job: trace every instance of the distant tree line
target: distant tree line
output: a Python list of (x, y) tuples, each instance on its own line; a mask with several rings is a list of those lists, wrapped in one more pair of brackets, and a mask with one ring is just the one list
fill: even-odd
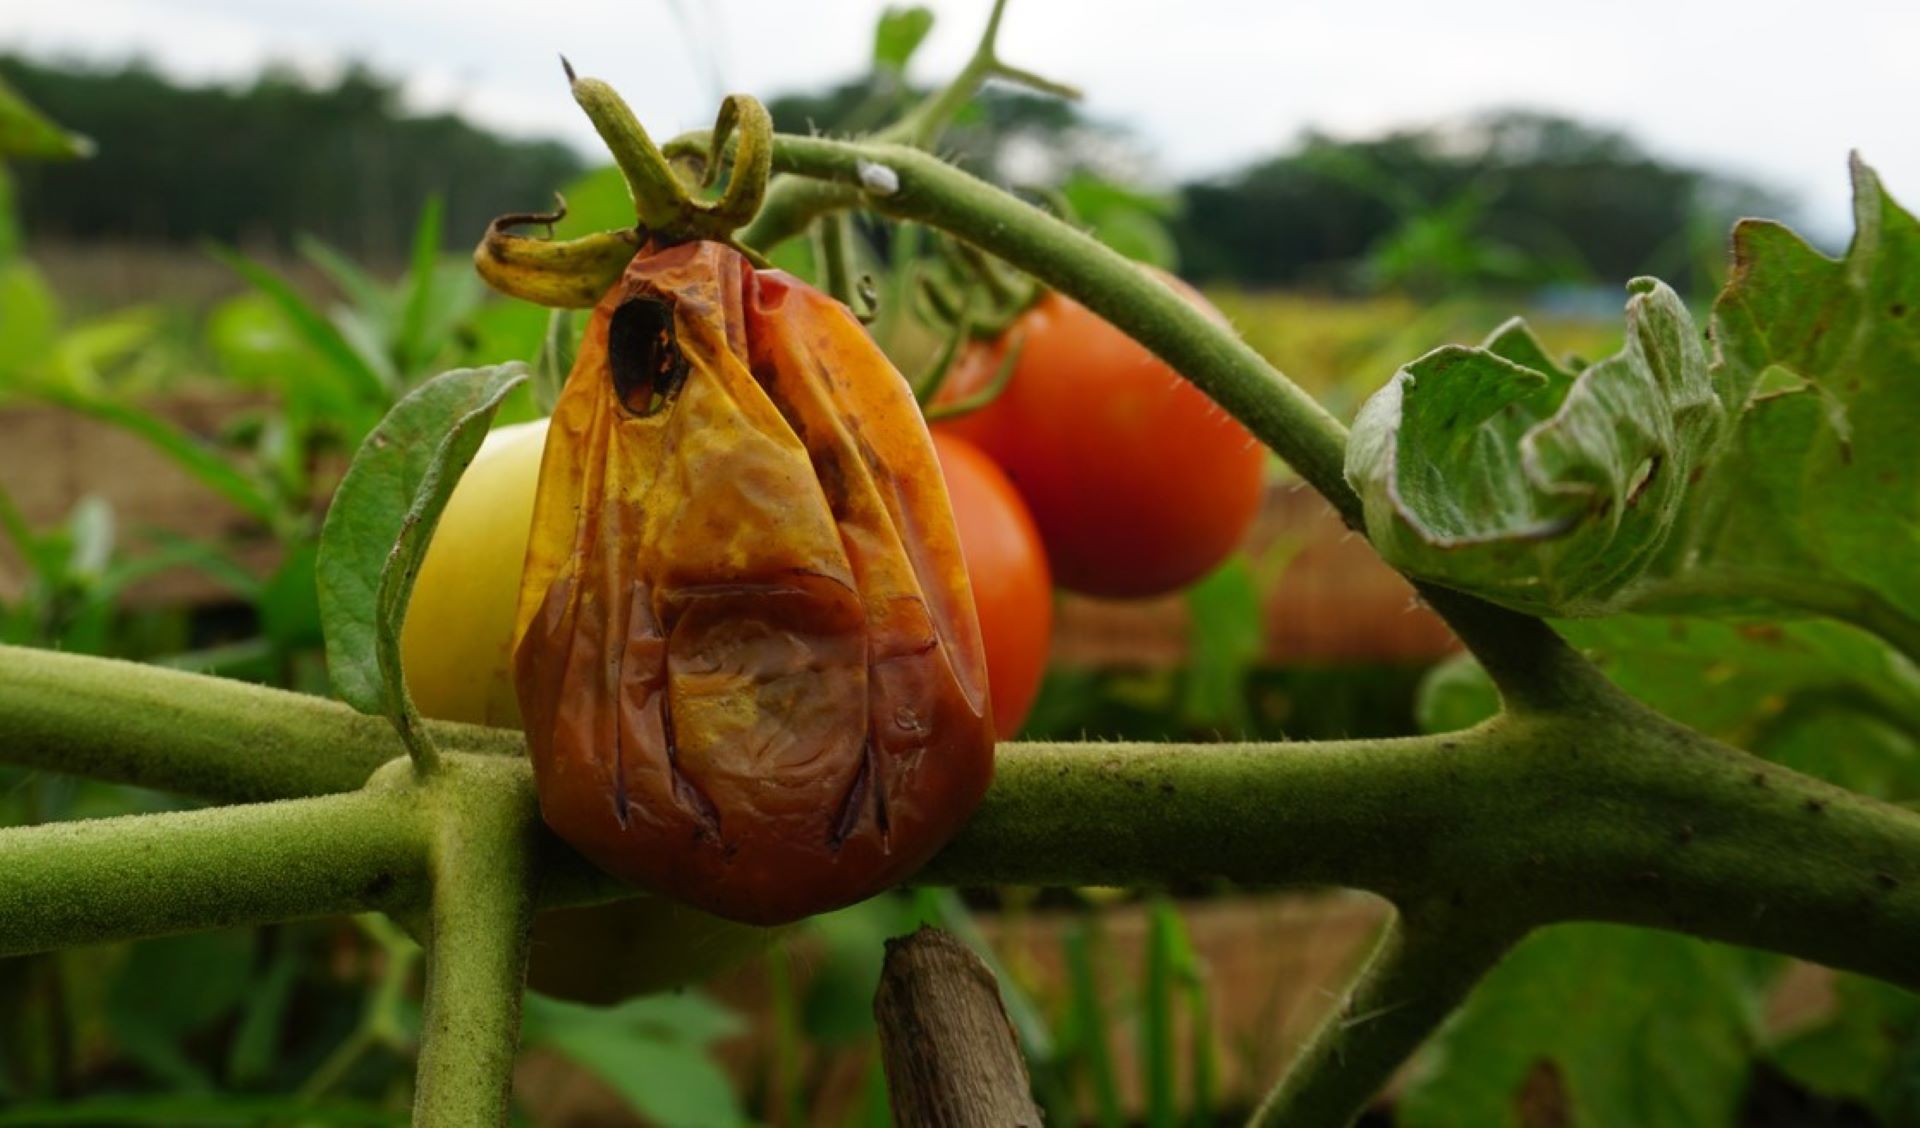
[[(1551, 115), (1512, 110), (1355, 140), (1310, 133), (1276, 156), (1170, 191), (1164, 217), (1188, 277), (1250, 285), (1447, 292), (1465, 288), (1532, 288), (1554, 283), (1614, 285), (1637, 273), (1656, 273), (1682, 287), (1707, 285), (1700, 263), (1722, 261), (1727, 222), (1738, 213), (1777, 213), (1782, 205), (1751, 184), (1655, 158), (1618, 132)], [(444, 197), (450, 243), (463, 243), (496, 214), (538, 206), (581, 170), (581, 158), (561, 143), (508, 141), (450, 115), (414, 117), (399, 110), (396, 84), (356, 67), (326, 86), (273, 70), (242, 87), (179, 86), (138, 63), (114, 69), (75, 69), (0, 55), (0, 75), (66, 126), (91, 136), (100, 147), (94, 160), (19, 169), (22, 213), (30, 236), (160, 241), (282, 242), (309, 232), (363, 258), (389, 261), (401, 253), (420, 201), (431, 192)], [(990, 89), (944, 138), (941, 151), (983, 175), (1024, 185), (1098, 176), (1128, 182), (1148, 166), (1137, 140), (1059, 100)], [(879, 71), (868, 78), (769, 100), (778, 128), (850, 134), (884, 124), (920, 95), (893, 75)]]
[(74, 67), (0, 55), (0, 76), (65, 127), (89, 136), (98, 146), (93, 159), (63, 164), (22, 164), (15, 169), (23, 225), (30, 238), (190, 243), (207, 240), (250, 245), (286, 245), (299, 233), (312, 234), (359, 258), (386, 263), (402, 257), (423, 199), (437, 193), (445, 202), (448, 234), (465, 243), (496, 214), (542, 206), (584, 167), (580, 156), (562, 143), (506, 140), (451, 115), (409, 116), (399, 107), (398, 85), (355, 66), (330, 84), (314, 84), (283, 70), (270, 69), (246, 86), (181, 85), (138, 63), (111, 68)]
[(1683, 289), (1705, 285), (1703, 264), (1722, 262), (1730, 220), (1744, 214), (1779, 215), (1784, 203), (1750, 183), (1653, 158), (1623, 134), (1554, 115), (1504, 110), (1465, 121), (1399, 130), (1374, 139), (1346, 140), (1310, 133), (1289, 151), (1219, 178), (1185, 185), (1176, 233), (1186, 271), (1198, 277), (1229, 278), (1254, 286), (1396, 287), (1420, 292), (1460, 286), (1536, 286), (1557, 282), (1614, 285), (1642, 272), (1658, 274)]

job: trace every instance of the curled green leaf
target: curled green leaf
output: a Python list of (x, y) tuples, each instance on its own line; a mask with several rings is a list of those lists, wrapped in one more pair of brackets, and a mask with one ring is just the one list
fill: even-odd
[(401, 400), (365, 440), (335, 495), (322, 532), (316, 575), (329, 671), (338, 696), (361, 712), (386, 716), (394, 724), (419, 765), (429, 765), (435, 755), (406, 688), (400, 658), (399, 638), (414, 581), (440, 515), (460, 476), (477, 451), (503, 398), (528, 376), (523, 364), (458, 370), (431, 379)]
[(1510, 321), (1478, 348), (1444, 347), (1409, 364), (1364, 406), (1354, 425), (1345, 475), (1364, 501), (1367, 533), (1388, 561), (1410, 575), (1534, 613), (1573, 616), (1604, 614), (1628, 603), (1677, 523), (1693, 472), (1710, 458), (1724, 430), (1724, 412), (1699, 335), (1679, 296), (1658, 280), (1638, 279), (1629, 285), (1626, 343), (1620, 352), (1575, 374), (1557, 366), (1522, 323)]

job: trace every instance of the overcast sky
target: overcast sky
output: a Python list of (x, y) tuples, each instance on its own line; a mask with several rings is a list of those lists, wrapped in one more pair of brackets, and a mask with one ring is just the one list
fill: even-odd
[[(1013, 0), (1002, 35), (1007, 60), (1083, 88), (1091, 115), (1130, 126), (1167, 176), (1217, 173), (1278, 149), (1307, 127), (1354, 135), (1496, 106), (1544, 107), (1628, 130), (1656, 153), (1752, 176), (1799, 199), (1806, 221), (1829, 238), (1848, 231), (1845, 153), (1858, 147), (1909, 206), (1920, 200), (1920, 0), (1610, 0), (1605, 4), (1539, 0), (1342, 0), (1336, 3), (1261, 3), (1254, 0)], [(864, 69), (878, 3), (864, 0), (207, 0), (0, 0), (0, 49), (111, 60), (140, 54), (174, 75), (201, 80), (246, 77), (271, 60), (325, 72), (352, 58), (405, 79), (411, 105), (452, 110), (513, 134), (562, 137), (589, 149), (594, 138), (560, 83), (555, 53), (620, 87), (658, 137), (710, 123), (719, 89), (767, 94), (822, 85)], [(939, 22), (914, 71), (927, 82), (946, 76), (967, 53), (987, 10), (986, 0), (935, 0)]]

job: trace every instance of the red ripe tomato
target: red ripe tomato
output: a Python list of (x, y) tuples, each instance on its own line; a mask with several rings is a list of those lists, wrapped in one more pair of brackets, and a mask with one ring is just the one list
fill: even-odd
[[(1210, 572), (1239, 546), (1261, 503), (1266, 452), (1247, 430), (1149, 351), (1082, 305), (1051, 292), (1021, 316), (998, 341), (969, 352), (956, 367), (938, 401), (951, 402), (989, 385), (1012, 338), (1024, 340), (1011, 381), (999, 397), (978, 412), (936, 426), (974, 442), (1005, 470), (1030, 508), (1059, 586), (1098, 597), (1147, 597), (1180, 589)], [(1168, 277), (1166, 281), (1213, 317), (1221, 317), (1197, 293)]]
[(1017, 733), (1032, 704), (1047, 663), (1053, 621), (1048, 562), (1028, 510), (1002, 470), (969, 442), (935, 431), (934, 445), (944, 476), (980, 622), (989, 674), (991, 700), (997, 736), (1007, 740)]

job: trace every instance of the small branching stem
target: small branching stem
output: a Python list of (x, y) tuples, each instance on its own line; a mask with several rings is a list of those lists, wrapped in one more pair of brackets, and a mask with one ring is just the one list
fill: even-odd
[(404, 1053), (411, 1038), (403, 1036), (400, 1011), (422, 951), (417, 943), (384, 916), (366, 913), (355, 921), (382, 954), (377, 982), (354, 1029), (328, 1054), (296, 1091), (301, 1099), (311, 1101), (321, 1098), (348, 1075), (365, 1054), (381, 1046)]
[(817, 241), (816, 246), (821, 268), (821, 278), (825, 291), (836, 300), (850, 308), (855, 308), (847, 229), (845, 218), (837, 213), (823, 216), (816, 228)]
[(1486, 919), (1459, 920), (1442, 913), (1431, 917), (1400, 915), (1388, 922), (1355, 982), (1306, 1043), (1280, 1083), (1266, 1097), (1249, 1123), (1263, 1128), (1344, 1128), (1356, 1119), (1400, 1065), (1457, 1006), (1518, 939), (1518, 934)]
[[(969, 62), (945, 85), (914, 107), (896, 122), (872, 134), (873, 142), (903, 144), (925, 149), (932, 147), (952, 120), (989, 80), (997, 78), (1042, 93), (1075, 100), (1081, 95), (1076, 88), (1004, 63), (998, 56), (998, 38), (1006, 0), (996, 0)], [(804, 232), (814, 219), (829, 212), (858, 205), (859, 194), (846, 188), (794, 175), (774, 178), (753, 222), (740, 231), (740, 242), (763, 251)]]

